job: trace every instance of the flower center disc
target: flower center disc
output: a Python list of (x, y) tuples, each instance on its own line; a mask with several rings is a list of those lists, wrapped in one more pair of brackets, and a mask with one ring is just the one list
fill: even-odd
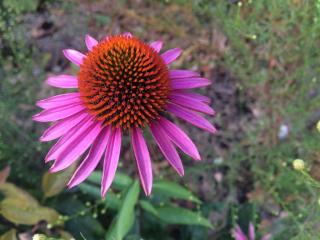
[(97, 120), (103, 120), (105, 125), (111, 124), (124, 129), (134, 126), (141, 127), (153, 120), (159, 118), (160, 113), (164, 110), (165, 105), (167, 101), (170, 89), (168, 69), (160, 55), (151, 47), (136, 38), (123, 35), (110, 37), (96, 45), (87, 55), (80, 67), (78, 76), (80, 97), (91, 114), (95, 116)]

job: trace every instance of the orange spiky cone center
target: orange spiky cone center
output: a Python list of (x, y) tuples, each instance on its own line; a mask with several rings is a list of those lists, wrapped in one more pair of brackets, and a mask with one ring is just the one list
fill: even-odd
[(125, 129), (135, 126), (142, 127), (153, 120), (158, 118), (163, 111), (168, 99), (170, 87), (168, 68), (161, 57), (153, 48), (136, 38), (122, 35), (110, 37), (96, 45), (87, 55), (80, 67), (78, 75), (80, 97), (88, 110), (98, 120), (103, 121), (105, 125), (111, 125)]

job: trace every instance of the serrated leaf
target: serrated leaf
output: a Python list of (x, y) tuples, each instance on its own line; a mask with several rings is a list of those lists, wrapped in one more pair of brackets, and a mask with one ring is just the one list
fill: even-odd
[(74, 172), (77, 164), (73, 164), (68, 168), (64, 171), (58, 172), (59, 173), (54, 173), (46, 172), (43, 177), (42, 180), (42, 188), (45, 197), (51, 197), (56, 195), (63, 191), (66, 187), (66, 185)]
[(38, 206), (27, 205), (19, 199), (5, 198), (0, 204), (0, 214), (7, 219), (12, 222), (18, 224), (33, 225), (37, 223), (43, 219), (49, 223), (54, 224), (57, 222), (59, 215), (55, 210), (50, 208), (44, 207), (37, 205)]
[(172, 224), (193, 225), (199, 225), (204, 226), (209, 228), (213, 228), (211, 224), (207, 219), (203, 217), (198, 213), (189, 210), (184, 208), (169, 206), (163, 206), (165, 207), (160, 207), (156, 208), (158, 215), (159, 218), (164, 222), (168, 224)]
[(141, 208), (150, 213), (156, 216), (158, 216), (158, 213), (155, 207), (149, 202), (144, 200), (140, 200), (139, 203), (141, 207)]
[(38, 206), (39, 204), (37, 200), (32, 196), (30, 194), (11, 183), (4, 183), (0, 185), (0, 190), (5, 196), (7, 198), (19, 200), (21, 202), (26, 206)]
[[(83, 183), (79, 185), (79, 188), (83, 193), (88, 194), (97, 199), (101, 199), (101, 195), (100, 188), (91, 184)], [(105, 200), (105, 204), (106, 206), (116, 210), (120, 208), (121, 204), (121, 199), (115, 195), (112, 191), (109, 190), (106, 195)]]
[(12, 229), (8, 231), (7, 232), (0, 236), (0, 240), (17, 240), (17, 238), (16, 233), (17, 233), (15, 229)]
[(190, 191), (183, 187), (175, 183), (167, 181), (159, 180), (157, 181), (155, 181), (153, 185), (153, 191), (155, 194), (160, 193), (166, 196), (178, 199), (180, 199), (192, 201), (197, 203), (201, 203), (201, 201), (190, 192)]
[[(118, 172), (116, 172), (115, 177), (114, 179), (111, 187), (114, 188), (121, 190), (122, 190), (128, 187), (133, 181), (128, 175)], [(101, 171), (95, 171), (88, 177), (88, 181), (100, 185), (101, 181), (102, 173)]]

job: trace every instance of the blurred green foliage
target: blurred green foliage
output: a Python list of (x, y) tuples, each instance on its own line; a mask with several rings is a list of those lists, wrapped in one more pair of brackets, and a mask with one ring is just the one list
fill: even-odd
[[(137, 182), (126, 174), (118, 173), (106, 199), (101, 199), (99, 186), (101, 173), (97, 171), (84, 183), (74, 190), (68, 191), (63, 190), (72, 170), (53, 175), (46, 172), (41, 161), (48, 147), (38, 143), (39, 129), (31, 122), (31, 115), (35, 112), (34, 103), (45, 76), (45, 65), (48, 59), (27, 40), (23, 22), (25, 16), (36, 13), (44, 5), (50, 6), (61, 1), (19, 0), (2, 0), (0, 6), (0, 168), (11, 165), (11, 173), (5, 185), (0, 185), (1, 198), (0, 207), (1, 220), (6, 219), (13, 224), (0, 224), (1, 239), (13, 239), (17, 232), (26, 232), (37, 225), (37, 231), (53, 238), (70, 239), (70, 233), (77, 239), (178, 239), (228, 239), (232, 239), (230, 232), (237, 223), (245, 230), (251, 220), (259, 230), (258, 235), (267, 232), (272, 232), (272, 239), (296, 239), (307, 240), (320, 239), (318, 223), (320, 219), (319, 208), (319, 144), (320, 134), (314, 130), (319, 110), (320, 8), (319, 1), (303, 0), (251, 0), (245, 1), (223, 0), (182, 0), (156, 1), (163, 9), (172, 7), (189, 8), (203, 29), (210, 31), (217, 27), (227, 39), (227, 46), (223, 56), (215, 61), (216, 66), (226, 69), (235, 78), (240, 94), (253, 96), (256, 122), (247, 126), (245, 140), (236, 145), (220, 165), (214, 164), (210, 161), (185, 169), (197, 179), (204, 172), (211, 174), (218, 169), (228, 169), (222, 188), (229, 190), (222, 199), (217, 197), (204, 201), (185, 187), (168, 179), (155, 180), (152, 197), (147, 198), (141, 193)], [(113, 23), (113, 18), (98, 12), (93, 18), (97, 26), (102, 27)], [(306, 163), (306, 173), (294, 171), (290, 165), (295, 158), (303, 158)], [(250, 191), (240, 198), (239, 180), (245, 182), (245, 177), (250, 178)], [(280, 141), (277, 135), (281, 124), (289, 125), (289, 137)], [(69, 2), (61, 7), (76, 8), (77, 3)], [(219, 191), (218, 187), (211, 183), (212, 192)], [(122, 6), (130, 5), (132, 1), (121, 1)], [(48, 221), (43, 225), (35, 223), (40, 219)], [(212, 146), (208, 144), (208, 151), (212, 151)], [(250, 175), (242, 174), (245, 169)], [(214, 60), (209, 60), (208, 65), (212, 64)], [(155, 1), (146, 1), (152, 5)], [(197, 189), (196, 182), (192, 189)], [(209, 220), (209, 213), (214, 215)]]

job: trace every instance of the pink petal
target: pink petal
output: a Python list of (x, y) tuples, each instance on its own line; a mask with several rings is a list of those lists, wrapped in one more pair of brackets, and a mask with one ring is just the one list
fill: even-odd
[(68, 184), (68, 188), (71, 188), (79, 184), (85, 180), (94, 170), (98, 164), (106, 148), (110, 133), (110, 126), (107, 126), (106, 128), (102, 130), (93, 143), (91, 148), (88, 154), (76, 171), (70, 180)]
[(183, 78), (196, 77), (200, 77), (200, 74), (196, 72), (188, 70), (170, 70), (169, 73), (169, 75), (171, 79), (176, 78)]
[(176, 79), (171, 79), (171, 88), (174, 89), (190, 89), (194, 88), (203, 87), (210, 85), (212, 83), (210, 80), (203, 78), (178, 78)]
[(59, 107), (71, 104), (78, 103), (80, 104), (81, 103), (80, 94), (78, 93), (66, 93), (68, 94), (63, 94), (54, 96), (46, 99), (41, 100), (36, 103), (36, 105), (44, 109), (48, 109), (52, 108)]
[(180, 118), (198, 127), (213, 133), (217, 132), (216, 131), (216, 130), (208, 120), (194, 112), (183, 107), (170, 103), (167, 106), (167, 110), (175, 115)]
[(160, 52), (161, 49), (163, 45), (163, 42), (161, 41), (155, 41), (151, 43), (150, 42), (150, 47), (152, 47), (156, 52)]
[(139, 172), (141, 183), (145, 193), (147, 196), (151, 194), (153, 178), (152, 173), (152, 167), (149, 152), (144, 138), (140, 129), (136, 127), (133, 127), (131, 137), (131, 144), (132, 144)]
[(196, 111), (204, 113), (211, 115), (214, 115), (215, 113), (213, 109), (206, 104), (193, 98), (182, 94), (176, 93), (171, 93), (171, 95), (169, 97), (172, 103), (178, 104), (184, 107), (195, 110)]
[(209, 104), (211, 103), (211, 99), (208, 97), (194, 92), (190, 92), (182, 90), (175, 90), (171, 93), (177, 93), (182, 95), (187, 96), (196, 100), (202, 102)]
[(121, 35), (123, 35), (130, 38), (132, 37), (132, 34), (130, 32), (126, 32)]
[(120, 153), (122, 136), (121, 135), (121, 129), (119, 128), (114, 128), (116, 129), (112, 129), (110, 137), (108, 142), (103, 165), (103, 172), (101, 186), (102, 184), (101, 191), (101, 195), (104, 197), (112, 182), (114, 178), (118, 163)]
[(237, 240), (247, 240), (247, 238), (238, 225), (237, 225), (234, 232), (235, 238)]
[(159, 125), (163, 128), (162, 129), (173, 142), (184, 152), (196, 160), (201, 160), (200, 155), (197, 148), (192, 141), (187, 135), (187, 134), (183, 132), (180, 128), (173, 123), (166, 119), (162, 117), (161, 117), (159, 121)]
[(40, 138), (40, 141), (50, 141), (55, 139), (63, 135), (76, 125), (87, 116), (88, 116), (88, 113), (84, 110), (80, 112), (57, 122), (46, 130), (42, 135)]
[(85, 38), (85, 42), (88, 50), (91, 51), (92, 51), (93, 47), (97, 45), (98, 43), (98, 41), (92, 37), (88, 34), (87, 34)]
[(58, 120), (66, 118), (81, 111), (82, 110), (86, 109), (85, 108), (81, 103), (73, 103), (73, 104), (62, 106), (57, 107), (43, 110), (43, 111), (33, 116), (33, 120), (41, 122), (57, 121)]
[(268, 235), (264, 235), (261, 240), (269, 240), (270, 239), (272, 235), (270, 234), (266, 234)]
[(168, 50), (162, 54), (161, 55), (161, 56), (166, 64), (169, 64), (174, 61), (181, 55), (182, 51), (180, 48), (176, 48)]
[(255, 233), (254, 226), (250, 221), (249, 228), (249, 239), (251, 240), (255, 240)]
[(78, 80), (76, 76), (68, 75), (56, 75), (58, 76), (53, 76), (48, 78), (47, 80), (47, 84), (55, 87), (62, 88), (78, 88)]
[(79, 137), (70, 142), (69, 143), (69, 144), (65, 146), (63, 151), (58, 155), (56, 160), (53, 165), (50, 169), (51, 172), (56, 172), (64, 169), (68, 167), (82, 155), (90, 146), (96, 138), (100, 132), (101, 130), (101, 126), (100, 122), (95, 122), (89, 127), (79, 135)]
[(80, 65), (82, 64), (83, 60), (85, 57), (85, 55), (80, 52), (76, 50), (70, 49), (65, 49), (64, 48), (63, 53), (68, 60), (75, 64), (79, 66)]
[(155, 122), (150, 125), (150, 128), (153, 136), (159, 147), (164, 156), (175, 170), (177, 171), (180, 176), (184, 176), (184, 169), (180, 158), (176, 150), (166, 134), (165, 133), (159, 126), (156, 122)]
[(45, 162), (47, 162), (56, 159), (60, 153), (64, 150), (66, 146), (68, 146), (70, 142), (74, 141), (76, 139), (93, 124), (93, 122), (92, 117), (88, 115), (72, 128), (62, 137), (61, 137), (55, 145), (50, 149), (45, 158)]

